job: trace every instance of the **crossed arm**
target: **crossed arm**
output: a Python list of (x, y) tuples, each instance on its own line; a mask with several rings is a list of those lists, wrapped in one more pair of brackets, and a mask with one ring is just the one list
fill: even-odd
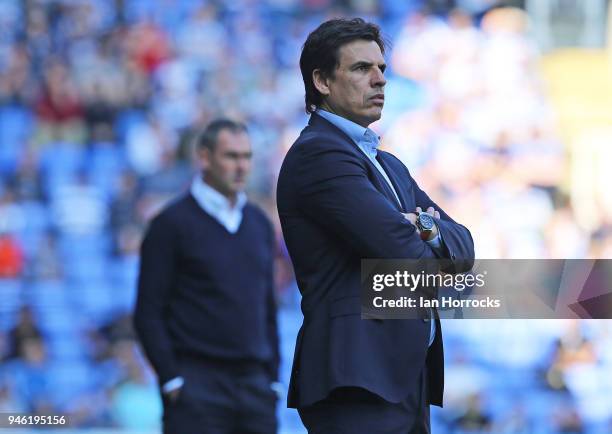
[(409, 218), (397, 210), (382, 193), (377, 190), (368, 177), (365, 162), (356, 155), (347, 150), (319, 146), (314, 141), (302, 147), (298, 168), (293, 179), (302, 211), (319, 224), (339, 236), (362, 258), (412, 259), (445, 257), (450, 262), (443, 271), (456, 273), (467, 271), (472, 268), (474, 256), (473, 240), (468, 229), (456, 222), (423, 192), (413, 180), (416, 205), (424, 209), (432, 208), (439, 213), (438, 226), (444, 245), (440, 252), (421, 239), (416, 228)]

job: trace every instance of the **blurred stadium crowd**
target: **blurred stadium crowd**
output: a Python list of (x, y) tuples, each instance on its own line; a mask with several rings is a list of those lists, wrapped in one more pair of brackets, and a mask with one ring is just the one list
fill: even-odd
[[(482, 13), (492, 1), (466, 1), (464, 11), (441, 6), (452, 2), (343, 0), (194, 1), (98, 0), (31, 1), (2, 0), (0, 8), (0, 411), (59, 412), (71, 414), (73, 426), (153, 430), (158, 427), (161, 408), (154, 377), (135, 343), (130, 321), (134, 298), (140, 240), (147, 223), (166, 201), (185, 189), (193, 175), (191, 140), (195, 132), (221, 113), (248, 123), (256, 160), (249, 196), (267, 211), (278, 230), (277, 286), (279, 299), (285, 383), (300, 317), (298, 294), (280, 232), (274, 202), (275, 178), (284, 154), (306, 122), (298, 57), (307, 33), (327, 17), (357, 15), (379, 22), (392, 43), (385, 112), (374, 128), (383, 135), (383, 147), (398, 155), (435, 200), (473, 232), (478, 258), (612, 258), (612, 205), (610, 200), (594, 200), (595, 218), (579, 219), (568, 173), (574, 155), (558, 134), (556, 120), (538, 65), (541, 55), (528, 34), (528, 18), (521, 9), (503, 8)], [(612, 327), (605, 321), (445, 321), (446, 407), (433, 413), (434, 432), (577, 433), (612, 432)], [(299, 419), (280, 402), (279, 413), (284, 432), (301, 432)]]

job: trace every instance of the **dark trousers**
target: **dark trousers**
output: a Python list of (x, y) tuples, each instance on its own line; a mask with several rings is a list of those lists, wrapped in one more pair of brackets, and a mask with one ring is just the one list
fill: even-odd
[(419, 390), (413, 391), (401, 403), (391, 403), (364, 389), (356, 387), (345, 387), (334, 389), (328, 397), (309, 406), (298, 409), (299, 414), (309, 434), (430, 434), (430, 417), (427, 393), (427, 377), (425, 368), (421, 374)]
[(206, 360), (187, 358), (181, 358), (179, 362), (181, 374), (185, 382), (177, 399), (173, 402), (163, 394), (164, 411), (163, 416), (163, 434), (275, 434), (277, 430), (276, 409), (277, 395), (270, 387), (271, 381), (264, 367), (258, 364), (244, 364), (213, 362)]

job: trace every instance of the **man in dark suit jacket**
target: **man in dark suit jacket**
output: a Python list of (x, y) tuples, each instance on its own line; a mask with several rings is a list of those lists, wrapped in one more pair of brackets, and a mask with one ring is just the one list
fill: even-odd
[[(362, 320), (360, 304), (360, 259), (365, 258), (442, 258), (446, 260), (445, 272), (463, 272), (471, 269), (474, 257), (473, 242), (469, 230), (454, 221), (421, 190), (404, 165), (390, 153), (377, 150), (378, 138), (367, 126), (380, 118), (384, 102), (384, 45), (378, 27), (360, 19), (327, 21), (310, 34), (303, 48), (300, 64), (306, 90), (306, 106), (311, 115), (310, 121), (286, 156), (280, 172), (277, 193), (278, 208), (285, 240), (291, 256), (302, 297), (303, 324), (298, 334), (287, 405), (297, 408), (308, 432), (331, 434), (429, 433), (429, 404), (442, 405), (443, 385), (443, 361), (442, 338), (439, 318), (420, 320)], [(436, 222), (432, 232), (419, 231), (417, 221), (421, 212), (430, 214)]]
[(276, 394), (273, 383), (278, 379), (279, 349), (273, 284), (274, 234), (271, 224), (263, 212), (248, 201), (243, 191), (251, 164), (251, 147), (244, 125), (228, 120), (219, 120), (210, 124), (198, 139), (197, 152), (204, 172), (196, 175), (188, 193), (182, 195), (152, 220), (142, 245), (138, 295), (134, 323), (146, 354), (158, 376), (164, 408), (163, 423), (164, 433), (240, 434), (249, 433), (270, 434), (276, 432)]

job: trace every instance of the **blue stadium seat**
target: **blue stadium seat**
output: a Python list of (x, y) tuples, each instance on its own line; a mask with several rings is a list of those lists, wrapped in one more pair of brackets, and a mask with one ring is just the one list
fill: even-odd
[(78, 172), (84, 168), (85, 158), (85, 150), (79, 145), (69, 143), (57, 142), (48, 145), (41, 153), (40, 163), (44, 182), (43, 185), (47, 195), (52, 196), (58, 188), (74, 181)]
[(72, 312), (67, 295), (66, 286), (64, 282), (58, 281), (38, 281), (27, 286), (25, 291), (25, 299), (28, 305), (32, 307), (34, 316), (44, 335), (49, 335), (58, 330), (74, 327), (75, 321), (75, 314), (68, 314)]
[(100, 188), (107, 200), (111, 199), (116, 187), (117, 180), (126, 163), (126, 158), (122, 151), (117, 144), (111, 143), (99, 143), (92, 146), (87, 158), (87, 166), (92, 184)]
[(111, 318), (115, 310), (115, 302), (113, 299), (113, 291), (111, 287), (104, 282), (92, 280), (70, 288), (71, 296), (75, 308), (84, 314), (95, 324), (101, 325)]
[(27, 284), (24, 290), (25, 298), (28, 304), (36, 307), (40, 307), (45, 309), (62, 308), (66, 307), (66, 286), (65, 282), (56, 280), (51, 280), (47, 281), (38, 281)]
[(0, 331), (10, 329), (14, 324), (18, 312), (24, 302), (23, 289), (23, 283), (18, 279), (0, 279)]
[(85, 256), (91, 258), (97, 258), (101, 259), (106, 257), (110, 253), (112, 245), (112, 236), (108, 231), (102, 233), (82, 235), (68, 234), (62, 234), (58, 239), (58, 246), (59, 252), (62, 258), (68, 261)]
[(64, 336), (71, 336), (81, 330), (82, 318), (82, 313), (73, 309), (71, 303), (67, 302), (65, 306), (56, 308), (38, 309), (38, 322), (46, 335), (51, 337)]
[(12, 173), (15, 171), (19, 157), (24, 148), (24, 144), (27, 143), (30, 134), (33, 128), (34, 118), (31, 109), (23, 106), (13, 105), (0, 106), (0, 173)]
[(114, 129), (119, 139), (119, 143), (125, 143), (125, 138), (127, 133), (134, 125), (139, 124), (145, 121), (146, 117), (145, 113), (140, 110), (131, 109), (129, 110), (124, 110), (120, 112), (115, 121), (115, 127)]
[(67, 255), (65, 262), (66, 273), (66, 277), (70, 283), (77, 284), (86, 283), (92, 281), (105, 281), (107, 270), (107, 262), (105, 256), (101, 253), (82, 255), (75, 254)]
[(91, 390), (92, 386), (92, 368), (89, 364), (77, 360), (71, 361), (62, 360), (55, 363), (50, 364), (48, 370), (50, 382), (50, 388), (53, 392), (52, 397), (55, 403), (60, 407), (66, 405), (72, 400), (82, 395)]
[(135, 256), (130, 256), (114, 258), (109, 262), (107, 274), (110, 278), (109, 282), (111, 282), (116, 313), (126, 313), (133, 312), (135, 305), (137, 294), (137, 281), (138, 277), (139, 257)]
[[(85, 361), (85, 347), (81, 336), (75, 333), (76, 329), (75, 324), (72, 323), (73, 331), (68, 333), (59, 333), (57, 332), (46, 340), (46, 345), (49, 356), (58, 361), (64, 362), (81, 361)], [(64, 317), (69, 316), (64, 314)]]
[(126, 256), (114, 258), (109, 261), (109, 266), (108, 271), (112, 281), (115, 286), (126, 287), (136, 287), (137, 283), (139, 268), (139, 258), (136, 254), (131, 256)]
[(34, 201), (24, 201), (19, 204), (22, 208), (24, 217), (25, 217), (23, 226), (17, 235), (22, 242), (22, 246), (24, 247), (26, 254), (32, 254), (37, 246), (41, 236), (50, 228), (51, 220), (48, 211), (44, 204), (42, 202)]

